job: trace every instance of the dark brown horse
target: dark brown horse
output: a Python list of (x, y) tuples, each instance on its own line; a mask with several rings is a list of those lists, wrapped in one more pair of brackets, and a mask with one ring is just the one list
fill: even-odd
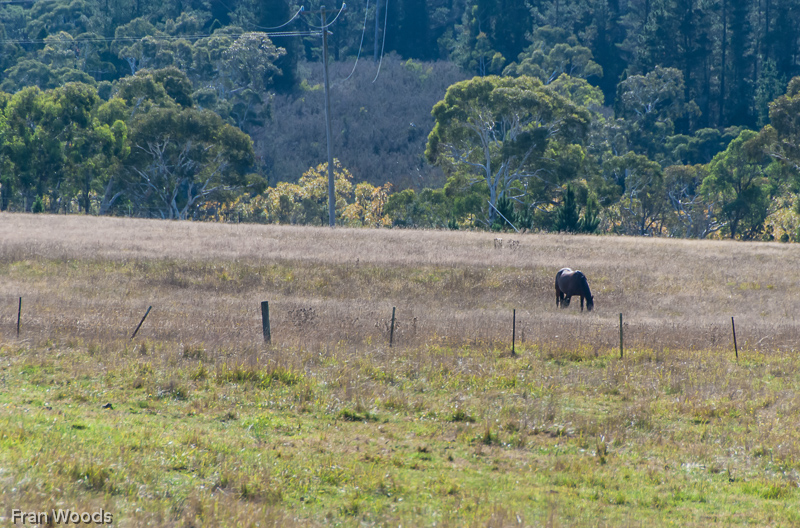
[(588, 312), (593, 309), (593, 298), (585, 275), (580, 271), (574, 271), (569, 268), (563, 268), (556, 274), (555, 286), (557, 306), (568, 307), (572, 296), (577, 294), (581, 299), (581, 311), (583, 311), (584, 301), (585, 297)]

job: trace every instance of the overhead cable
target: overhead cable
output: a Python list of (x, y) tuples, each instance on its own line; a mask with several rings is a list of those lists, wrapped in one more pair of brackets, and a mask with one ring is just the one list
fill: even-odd
[(369, 5), (369, 0), (367, 0), (365, 11), (365, 15), (364, 22), (362, 30), (362, 35), (360, 44), (355, 63), (353, 69), (349, 75), (342, 81), (346, 81), (350, 79), (355, 71), (363, 46), (365, 32), (366, 26), (368, 9)]
[(388, 18), (388, 0), (386, 0), (385, 13), (385, 20), (383, 34), (383, 38), (381, 50), (381, 54), (378, 67), (375, 78), (373, 79), (372, 84), (376, 81), (380, 72), (382, 61), (384, 55), (384, 51), (386, 38), (386, 33)]
[(307, 22), (305, 23), (311, 27), (317, 29), (324, 29), (330, 27), (338, 18), (341, 14), (346, 8), (346, 4), (343, 2), (341, 7), (339, 11), (335, 17), (331, 21), (326, 24), (322, 26), (316, 26)]

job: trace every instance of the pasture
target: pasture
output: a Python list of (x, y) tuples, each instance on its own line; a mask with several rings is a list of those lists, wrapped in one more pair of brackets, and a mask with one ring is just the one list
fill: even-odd
[[(800, 525), (800, 359), (800, 245), (578, 236), (206, 224), (92, 217), (0, 214), (0, 487), (3, 523), (10, 524), (11, 510), (111, 512), (116, 526), (644, 526)], [(594, 296), (594, 311), (581, 313), (577, 297), (567, 309), (556, 309), (554, 277), (563, 266), (584, 271)], [(260, 301), (270, 301), (272, 344), (262, 340)], [(624, 313), (625, 355), (619, 359), (619, 314)], [(735, 316), (740, 359), (734, 359), (730, 319)], [(516, 356), (510, 355), (512, 311), (516, 309)], [(154, 307), (134, 340), (129, 337), (149, 306)], [(392, 307), (397, 315), (393, 347), (388, 346)], [(19, 296), (22, 300), (20, 335), (16, 333)]]

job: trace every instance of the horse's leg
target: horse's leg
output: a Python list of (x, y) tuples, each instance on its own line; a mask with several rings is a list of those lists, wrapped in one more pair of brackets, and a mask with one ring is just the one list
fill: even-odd
[(581, 300), (581, 312), (583, 311), (584, 305), (584, 298), (581, 294), (580, 298)]

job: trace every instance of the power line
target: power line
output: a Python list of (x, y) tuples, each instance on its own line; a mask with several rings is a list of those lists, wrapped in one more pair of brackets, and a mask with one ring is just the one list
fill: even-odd
[[(388, 19), (388, 0), (386, 0), (385, 13), (385, 20), (383, 34), (383, 40), (381, 50), (381, 54), (379, 63), (375, 78), (373, 79), (372, 84), (376, 81), (380, 72), (382, 61), (384, 54), (386, 35), (386, 31)], [(378, 3), (381, 0), (377, 0)]]
[(355, 71), (363, 46), (364, 37), (365, 33), (367, 18), (369, 4), (369, 0), (367, 2), (365, 9), (365, 15), (364, 22), (362, 30), (362, 35), (360, 44), (355, 63), (353, 69), (348, 77), (343, 80), (342, 82), (350, 79)]
[(252, 26), (261, 29), (269, 30), (273, 30), (282, 28), (286, 26), (296, 19), (304, 10), (304, 6), (301, 6), (297, 12), (288, 21), (281, 25), (273, 27), (267, 27), (259, 26), (253, 23)]
[(341, 14), (346, 8), (346, 4), (343, 2), (341, 7), (339, 11), (332, 21), (328, 23), (323, 22), (323, 26), (315, 26), (307, 22), (306, 23), (308, 26), (317, 29), (325, 29), (331, 26), (338, 18)]
[[(195, 35), (172, 36), (168, 35), (147, 35), (140, 37), (99, 37), (75, 38), (70, 41), (64, 40), (62, 42), (86, 43), (109, 42), (137, 42), (146, 38), (150, 38), (156, 40), (173, 41), (180, 40), (197, 40), (217, 36), (224, 36), (234, 38), (239, 38), (245, 34), (199, 34)], [(257, 32), (266, 34), (269, 38), (276, 37), (301, 36), (321, 36), (322, 31), (307, 31), (269, 32)], [(25, 44), (42, 44), (50, 42), (58, 42), (58, 40), (34, 39), (1, 39), (0, 43)]]

